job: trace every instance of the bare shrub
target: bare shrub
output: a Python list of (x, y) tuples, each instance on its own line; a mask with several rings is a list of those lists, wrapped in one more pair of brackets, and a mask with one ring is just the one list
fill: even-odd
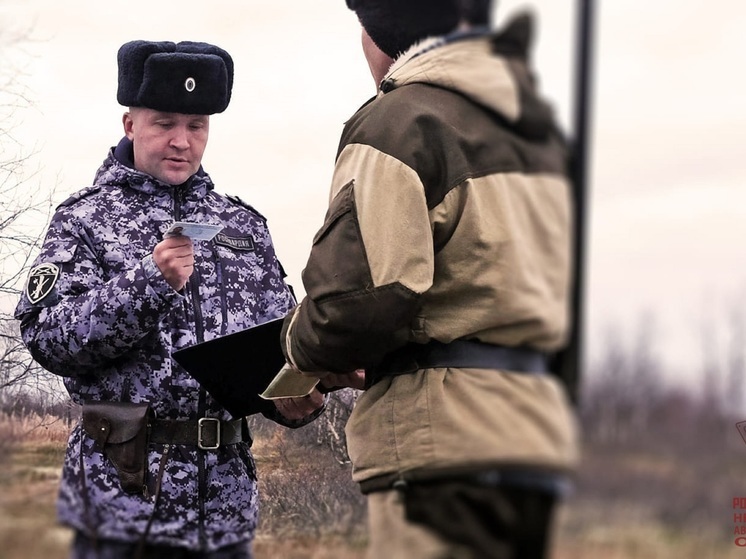
[(358, 392), (352, 389), (344, 389), (330, 393), (326, 411), (318, 420), (308, 426), (307, 430), (314, 434), (316, 444), (320, 446), (326, 446), (336, 461), (340, 464), (351, 464), (347, 451), (347, 444), (345, 432), (345, 426), (355, 404)]
[(654, 322), (645, 316), (640, 322), (636, 339), (631, 342), (626, 341), (617, 329), (613, 328), (608, 332), (605, 350), (598, 361), (592, 365), (584, 387), (584, 394), (580, 411), (587, 437), (606, 443), (618, 443), (644, 437), (651, 425), (651, 415), (664, 390), (662, 378), (662, 369), (655, 345)]
[(0, 428), (0, 447), (8, 447), (11, 441), (20, 436), (26, 436), (33, 426), (37, 432), (47, 430), (50, 424), (45, 418), (54, 408), (64, 407), (68, 399), (60, 379), (45, 371), (34, 362), (24, 346), (13, 310), (20, 296), (32, 260), (38, 251), (44, 226), (50, 219), (55, 188), (41, 185), (35, 182), (37, 171), (32, 168), (35, 147), (23, 145), (14, 139), (13, 130), (23, 120), (22, 113), (33, 106), (32, 94), (25, 84), (25, 69), (29, 59), (23, 49), (28, 33), (11, 27), (0, 30), (0, 134), (0, 413), (12, 414), (13, 419)]
[(366, 517), (365, 498), (351, 478), (351, 466), (347, 453), (344, 427), (354, 404), (355, 392), (350, 390), (340, 390), (330, 395), (326, 411), (313, 423), (295, 430), (284, 429), (260, 417), (252, 416), (250, 423), (255, 440), (254, 453), (257, 460), (261, 498), (260, 532), (279, 536), (304, 534), (316, 537), (342, 535), (348, 538), (363, 535), (366, 529)]
[(366, 527), (365, 499), (351, 479), (349, 468), (329, 460), (329, 454), (312, 448), (308, 448), (296, 456), (296, 461), (281, 468), (259, 469), (259, 480), (261, 495), (261, 506), (260, 531), (282, 536), (301, 533), (319, 537), (332, 534), (346, 536), (364, 532)]

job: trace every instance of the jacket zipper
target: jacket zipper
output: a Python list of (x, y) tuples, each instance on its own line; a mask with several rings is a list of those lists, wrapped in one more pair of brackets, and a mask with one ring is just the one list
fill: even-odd
[[(206, 452), (197, 448), (198, 492), (198, 507), (199, 513), (198, 530), (201, 549), (206, 549), (205, 520), (206, 516), (205, 512)], [(204, 332), (203, 317), (199, 297), (199, 273), (195, 263), (193, 274), (187, 281), (185, 292), (189, 294), (192, 305), (195, 323), (195, 335), (198, 343), (204, 342)], [(181, 219), (181, 206), (183, 202), (183, 188), (176, 186), (174, 190), (174, 217), (177, 222)], [(204, 417), (206, 412), (205, 391), (200, 386), (198, 408), (198, 417)]]
[[(195, 264), (193, 275), (188, 279), (185, 292), (189, 292), (195, 318), (195, 335), (198, 343), (204, 342), (204, 333), (203, 318), (201, 308), (199, 304), (199, 289), (198, 272)], [(174, 188), (174, 205), (173, 210), (175, 222), (181, 220), (181, 206), (183, 202), (183, 192), (182, 188), (178, 186)]]

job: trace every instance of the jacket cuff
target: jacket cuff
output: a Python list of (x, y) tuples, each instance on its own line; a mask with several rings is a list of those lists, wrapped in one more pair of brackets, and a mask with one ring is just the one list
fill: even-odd
[(147, 279), (150, 280), (157, 276), (162, 276), (161, 272), (154, 261), (152, 254), (150, 254), (141, 259), (141, 264), (143, 268), (144, 274)]
[(174, 290), (166, 281), (163, 275), (154, 260), (151, 253), (143, 258), (140, 262), (144, 276), (151, 288), (161, 297), (169, 300), (182, 297), (180, 293)]

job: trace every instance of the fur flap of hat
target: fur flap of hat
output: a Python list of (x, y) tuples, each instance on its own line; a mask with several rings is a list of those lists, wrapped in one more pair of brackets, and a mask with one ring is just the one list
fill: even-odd
[(121, 46), (118, 53), (119, 75), (117, 97), (119, 104), (132, 107), (145, 107), (161, 111), (189, 114), (212, 114), (224, 111), (230, 102), (233, 82), (233, 60), (225, 50), (207, 43), (187, 41), (178, 43), (168, 42), (158, 42), (135, 40)]

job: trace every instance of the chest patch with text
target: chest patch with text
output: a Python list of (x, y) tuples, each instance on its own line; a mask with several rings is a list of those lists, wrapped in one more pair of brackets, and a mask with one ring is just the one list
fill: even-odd
[(215, 236), (214, 240), (215, 244), (239, 251), (248, 252), (255, 252), (255, 244), (254, 240), (251, 236), (239, 237), (233, 237), (220, 233)]

